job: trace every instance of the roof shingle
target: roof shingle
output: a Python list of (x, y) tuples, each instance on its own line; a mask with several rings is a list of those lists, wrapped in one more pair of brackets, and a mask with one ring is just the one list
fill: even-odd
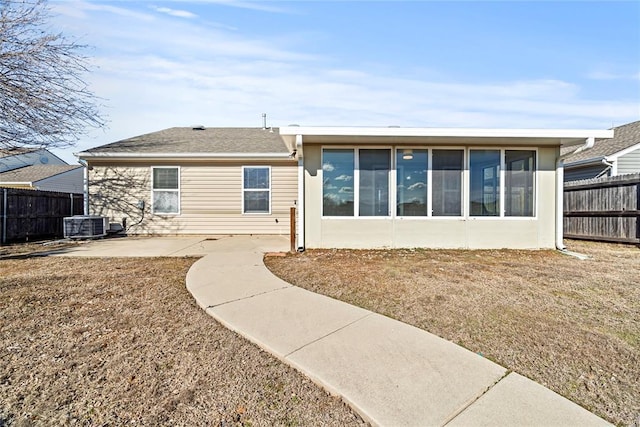
[(573, 154), (570, 153), (575, 150), (575, 146), (568, 149), (563, 149), (561, 153), (564, 157), (565, 164), (569, 164), (574, 162), (591, 160), (598, 161), (605, 157), (611, 156), (636, 144), (640, 144), (640, 120), (617, 127), (613, 128), (614, 132), (614, 137), (610, 139), (602, 139), (596, 140), (594, 146), (590, 149)]
[(13, 182), (35, 182), (72, 170), (83, 167), (79, 165), (34, 165), (30, 166), (27, 166), (0, 173), (0, 182), (8, 183)]
[(288, 153), (287, 148), (276, 127), (272, 130), (259, 128), (206, 128), (202, 129), (186, 127), (175, 127), (130, 138), (90, 149), (84, 152), (96, 154), (101, 153)]

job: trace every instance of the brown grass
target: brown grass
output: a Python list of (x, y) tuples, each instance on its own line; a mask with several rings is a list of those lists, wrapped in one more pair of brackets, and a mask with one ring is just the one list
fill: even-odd
[(405, 250), (313, 250), (283, 258), (266, 258), (266, 264), (275, 274), (298, 286), (342, 300), (403, 321), (448, 339), (535, 380), (616, 424), (633, 424), (640, 416), (640, 250), (633, 246), (580, 242), (570, 243), (570, 249), (591, 255), (591, 259), (584, 261), (552, 251), (497, 250), (493, 251)]
[(184, 285), (186, 272), (195, 259), (78, 259), (50, 257), (0, 261), (0, 425), (119, 425), (131, 423), (149, 425), (345, 425), (362, 424), (361, 420), (337, 398), (331, 397), (295, 371), (218, 324), (196, 305)]

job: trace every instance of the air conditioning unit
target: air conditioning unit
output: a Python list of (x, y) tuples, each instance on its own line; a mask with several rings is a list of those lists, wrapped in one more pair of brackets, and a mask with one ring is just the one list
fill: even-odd
[(77, 215), (79, 216), (65, 217), (64, 220), (64, 237), (67, 238), (77, 239), (102, 237), (106, 236), (109, 226), (108, 218), (97, 216), (87, 216)]

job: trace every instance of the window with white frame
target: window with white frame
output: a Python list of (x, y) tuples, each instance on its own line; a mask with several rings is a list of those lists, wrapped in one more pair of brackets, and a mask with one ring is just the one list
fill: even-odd
[(271, 205), (270, 206), (271, 186), (271, 168), (268, 166), (243, 166), (242, 170), (243, 176), (243, 213), (270, 213)]
[(469, 155), (469, 178), (470, 182), (469, 197), (469, 212), (470, 216), (500, 216), (500, 184), (501, 154), (500, 150), (470, 150)]
[(396, 154), (396, 216), (428, 216), (428, 202), (427, 204), (428, 192), (427, 180), (428, 172), (428, 150), (424, 149), (397, 149)]
[[(535, 215), (535, 186), (536, 150), (482, 149), (432, 149), (417, 148), (380, 149), (360, 149), (326, 148), (322, 150), (323, 198), (323, 216), (354, 217), (391, 216), (390, 201), (395, 199), (394, 217), (460, 217), (464, 215), (463, 204), (468, 203), (468, 215), (480, 217), (531, 217)], [(465, 152), (468, 152), (468, 187), (464, 184), (465, 166)], [(395, 186), (391, 189), (390, 180), (392, 171), (395, 177)], [(393, 153), (395, 157), (395, 171), (391, 166)]]
[(390, 216), (390, 187), (391, 149), (324, 149), (322, 162), (323, 180), (323, 216), (348, 216), (369, 217)]
[(455, 150), (446, 150), (434, 149), (432, 152), (432, 216), (462, 216), (462, 205), (463, 201), (462, 196), (464, 161), (464, 150), (459, 149)]
[(534, 201), (535, 181), (536, 159), (535, 151), (531, 150), (505, 150), (505, 216), (517, 216), (530, 217), (534, 216)]
[(359, 216), (390, 216), (389, 205), (389, 176), (391, 165), (391, 151), (387, 149), (360, 149), (358, 153), (359, 167), (359, 184), (358, 188), (359, 202)]
[(323, 152), (323, 162), (322, 166), (323, 180), (323, 216), (354, 216), (354, 197), (355, 157), (353, 149), (325, 149)]
[(152, 209), (154, 214), (179, 214), (180, 210), (180, 192), (179, 167), (166, 167), (152, 167)]
[[(396, 149), (396, 216), (462, 216), (462, 190), (464, 163), (464, 150), (458, 149), (439, 149), (431, 150), (431, 165), (429, 165), (429, 149)], [(431, 201), (431, 215), (429, 211), (429, 197)]]
[(536, 150), (473, 150), (469, 152), (470, 193), (469, 210), (469, 216), (526, 217), (531, 217), (535, 215), (535, 184)]

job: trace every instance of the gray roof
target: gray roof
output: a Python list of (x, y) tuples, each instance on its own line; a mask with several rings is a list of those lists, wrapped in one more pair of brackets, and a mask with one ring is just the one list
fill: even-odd
[(175, 127), (134, 137), (86, 150), (86, 153), (212, 153), (288, 153), (287, 148), (277, 128), (270, 129), (254, 128), (205, 128)]
[(31, 166), (27, 166), (0, 173), (0, 182), (8, 183), (11, 182), (36, 182), (75, 169), (83, 167), (79, 165), (33, 165)]
[(610, 139), (602, 139), (596, 140), (594, 145), (591, 149), (585, 150), (575, 154), (569, 154), (577, 149), (573, 147), (567, 149), (563, 149), (561, 153), (564, 157), (565, 164), (581, 161), (586, 162), (590, 160), (599, 161), (605, 157), (611, 156), (632, 146), (640, 143), (640, 120), (614, 128), (614, 137)]

